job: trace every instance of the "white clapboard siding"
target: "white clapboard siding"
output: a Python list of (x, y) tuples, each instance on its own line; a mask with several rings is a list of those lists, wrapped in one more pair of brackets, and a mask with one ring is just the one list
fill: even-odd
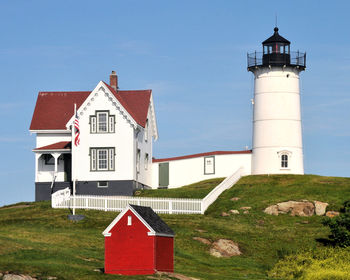
[(206, 210), (218, 197), (222, 192), (231, 187), (241, 178), (243, 172), (243, 168), (240, 168), (216, 187), (203, 199), (170, 198), (137, 197), (127, 196), (108, 196), (86, 195), (81, 195), (71, 196), (69, 188), (55, 192), (52, 196), (52, 208), (72, 208), (73, 206), (77, 209), (87, 209), (109, 211), (122, 211), (129, 204), (151, 207), (156, 213), (175, 214), (203, 214)]

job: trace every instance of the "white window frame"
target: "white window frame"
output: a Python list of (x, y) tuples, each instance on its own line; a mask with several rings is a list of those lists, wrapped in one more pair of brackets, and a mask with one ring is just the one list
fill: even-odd
[[(108, 149), (98, 149), (97, 152), (97, 169), (100, 170), (108, 170), (109, 159), (108, 158)], [(102, 158), (102, 153), (105, 154), (105, 158)], [(103, 165), (105, 165), (105, 167), (100, 167)], [(105, 164), (102, 164), (103, 163)]]
[(288, 169), (289, 158), (287, 154), (282, 154), (281, 157), (281, 168), (284, 169)]
[(108, 181), (99, 181), (97, 185), (99, 189), (100, 188), (108, 188), (108, 184), (109, 186)]
[[(292, 152), (291, 152), (287, 150), (283, 150), (278, 152), (279, 162), (279, 166), (280, 170), (290, 170), (290, 166), (291, 162)], [(287, 157), (285, 160), (285, 156)], [(286, 165), (286, 166), (283, 165), (287, 164)]]
[[(115, 148), (111, 147), (102, 147), (100, 148), (90, 148), (90, 171), (114, 171), (115, 169)], [(101, 158), (103, 155), (100, 153), (105, 153), (105, 158)]]
[(130, 214), (127, 218), (127, 226), (131, 226), (132, 224), (132, 217)]
[[(97, 133), (108, 133), (108, 119), (109, 121), (108, 116), (108, 112), (98, 112), (96, 113), (97, 119)], [(105, 125), (105, 130), (101, 130), (102, 123), (101, 120), (101, 116), (104, 115), (105, 115), (105, 120), (104, 127)]]

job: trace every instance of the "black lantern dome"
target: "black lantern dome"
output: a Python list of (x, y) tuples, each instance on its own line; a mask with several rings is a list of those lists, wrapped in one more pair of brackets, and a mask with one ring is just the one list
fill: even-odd
[(274, 34), (262, 43), (263, 47), (263, 65), (279, 65), (281, 66), (290, 64), (290, 41), (286, 40), (286, 39), (279, 35), (278, 30), (279, 30), (276, 26), (274, 29)]
[(269, 67), (274, 66), (294, 66), (300, 68), (304, 70), (306, 66), (306, 54), (298, 52), (290, 52), (290, 41), (281, 36), (278, 32), (278, 27), (274, 27), (274, 34), (266, 40), (262, 42), (263, 48), (263, 53), (255, 52), (248, 55), (248, 70), (252, 70), (257, 67), (265, 66)]

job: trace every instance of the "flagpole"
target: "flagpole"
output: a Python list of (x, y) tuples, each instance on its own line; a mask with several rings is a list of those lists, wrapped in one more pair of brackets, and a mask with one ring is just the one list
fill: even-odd
[(74, 140), (75, 138), (75, 126), (76, 110), (76, 103), (74, 103), (74, 118), (72, 126), (72, 167), (73, 191), (73, 215), (75, 215), (75, 208), (76, 196), (75, 198), (76, 192), (76, 185), (75, 170), (74, 159), (75, 157), (73, 155), (73, 146), (75, 146)]

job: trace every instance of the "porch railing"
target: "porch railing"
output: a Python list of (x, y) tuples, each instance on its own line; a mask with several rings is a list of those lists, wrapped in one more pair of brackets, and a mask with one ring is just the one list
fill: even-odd
[(108, 211), (121, 211), (129, 204), (151, 207), (156, 213), (177, 214), (203, 214), (206, 210), (218, 197), (222, 192), (231, 187), (241, 178), (243, 172), (243, 168), (239, 168), (235, 173), (228, 177), (216, 187), (203, 199), (170, 198), (137, 197), (127, 196), (108, 196), (86, 195), (78, 195), (74, 196), (70, 195), (70, 189), (68, 188), (55, 192), (52, 196), (52, 208), (70, 208), (74, 205), (75, 209), (88, 209)]

